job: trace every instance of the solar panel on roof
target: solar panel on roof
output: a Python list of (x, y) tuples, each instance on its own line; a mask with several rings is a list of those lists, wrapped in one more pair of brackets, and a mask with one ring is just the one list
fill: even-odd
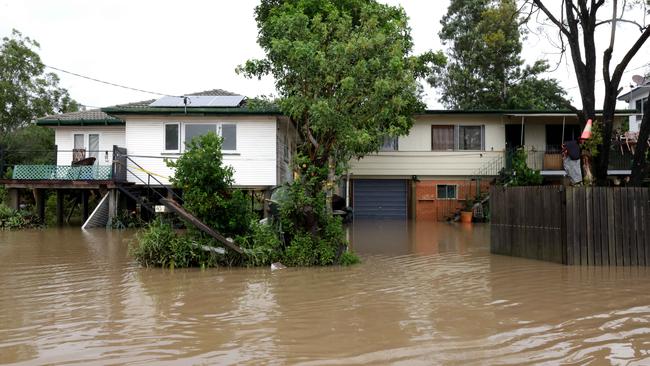
[[(244, 96), (187, 96), (187, 107), (238, 107), (244, 99)], [(148, 106), (153, 107), (183, 107), (185, 106), (183, 97), (178, 97), (166, 96), (155, 101)]]

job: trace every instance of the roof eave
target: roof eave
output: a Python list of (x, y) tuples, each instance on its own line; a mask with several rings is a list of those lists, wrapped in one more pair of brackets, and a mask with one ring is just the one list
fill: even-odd
[(71, 120), (49, 119), (41, 119), (36, 121), (36, 125), (41, 126), (57, 127), (64, 126), (124, 126), (125, 122), (120, 120), (114, 119), (81, 119)]
[(220, 108), (222, 109), (209, 108), (193, 107), (185, 109), (184, 107), (157, 107), (155, 108), (149, 107), (129, 108), (113, 107), (107, 107), (100, 110), (103, 112), (112, 115), (230, 115), (281, 115), (282, 113), (278, 110), (253, 110), (238, 108)]

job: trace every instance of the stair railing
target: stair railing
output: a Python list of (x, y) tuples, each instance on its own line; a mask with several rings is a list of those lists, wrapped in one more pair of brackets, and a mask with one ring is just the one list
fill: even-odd
[[(121, 158), (126, 158), (124, 159), (115, 159), (117, 164), (124, 164), (124, 170), (129, 173), (142, 183), (148, 190), (154, 193), (163, 199), (170, 197), (172, 197), (178, 202), (182, 204), (184, 203), (183, 199), (168, 186), (164, 184), (135, 161), (127, 155), (121, 154), (117, 154)], [(139, 175), (139, 174), (130, 169), (127, 162), (130, 162), (139, 169), (139, 170), (147, 175), (147, 181), (145, 182)], [(167, 197), (162, 194), (151, 185), (151, 179), (157, 183), (159, 187), (165, 188), (168, 194)]]

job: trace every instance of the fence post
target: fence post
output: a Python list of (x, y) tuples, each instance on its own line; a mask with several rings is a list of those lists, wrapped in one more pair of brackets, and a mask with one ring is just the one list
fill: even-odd
[(571, 263), (568, 263), (567, 242), (568, 244), (567, 235), (567, 202), (566, 197), (567, 191), (564, 186), (560, 186), (559, 194), (560, 196), (560, 211), (561, 219), (560, 217), (561, 239), (561, 244), (562, 264), (566, 265)]

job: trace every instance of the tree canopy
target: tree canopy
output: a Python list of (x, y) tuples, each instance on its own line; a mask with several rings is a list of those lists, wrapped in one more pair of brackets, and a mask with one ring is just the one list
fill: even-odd
[(249, 61), (237, 70), (250, 77), (271, 74), (275, 78), (280, 97), (278, 102), (281, 110), (295, 122), (307, 143), (302, 150), (315, 162), (322, 166), (329, 156), (335, 155), (337, 162), (345, 162), (352, 156), (360, 156), (379, 149), (383, 136), (405, 135), (411, 126), (413, 113), (425, 108), (419, 97), (421, 90), (415, 78), (425, 75), (427, 65), (431, 67), (442, 60), (440, 55), (429, 54), (419, 57), (411, 55), (412, 43), (406, 15), (402, 9), (366, 0), (297, 0), (291, 1), (263, 0), (256, 10), (256, 19), (259, 30), (258, 42), (266, 52), (266, 59)]
[(46, 73), (44, 65), (35, 49), (39, 48), (38, 42), (22, 35), (19, 31), (13, 30), (11, 36), (3, 38), (0, 47), (0, 138), (20, 127), (26, 126), (35, 118), (54, 113), (60, 113), (78, 110), (78, 105), (69, 95), (66, 89), (59, 87), (59, 80), (55, 73)]
[(446, 67), (440, 74), (434, 74), (429, 80), (432, 85), (441, 91), (441, 100), (447, 107), (457, 109), (566, 109), (568, 105), (564, 92), (556, 79), (545, 79), (540, 76), (550, 69), (545, 60), (536, 61), (533, 65), (525, 65), (521, 57), (523, 29), (520, 24), (521, 20), (514, 0), (452, 0), (441, 22), (443, 27), (439, 34), (440, 39), (449, 47), (447, 52), (448, 60)]

